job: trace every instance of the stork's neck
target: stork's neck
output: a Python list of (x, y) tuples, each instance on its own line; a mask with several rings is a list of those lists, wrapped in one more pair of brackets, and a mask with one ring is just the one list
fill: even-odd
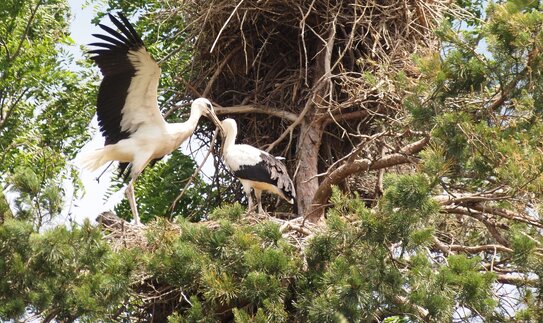
[(224, 150), (225, 152), (235, 145), (235, 141), (237, 136), (237, 129), (235, 128), (231, 129), (228, 129), (227, 133), (226, 131), (226, 136), (224, 146)]
[(177, 123), (167, 124), (168, 130), (174, 140), (172, 144), (174, 148), (171, 149), (176, 149), (180, 145), (189, 137), (190, 137), (196, 128), (198, 122), (202, 114), (201, 112), (192, 108), (190, 116), (188, 120), (182, 123)]
[(191, 109), (190, 117), (189, 118), (185, 123), (186, 124), (188, 128), (192, 129), (194, 131), (198, 123), (198, 122), (202, 115), (202, 113), (200, 110), (196, 109)]

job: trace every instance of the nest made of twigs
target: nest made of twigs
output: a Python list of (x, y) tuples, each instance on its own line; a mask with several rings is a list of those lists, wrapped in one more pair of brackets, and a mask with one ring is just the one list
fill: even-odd
[[(152, 251), (153, 246), (148, 241), (146, 234), (147, 229), (153, 229), (157, 226), (161, 226), (160, 231), (169, 232), (173, 235), (178, 235), (182, 232), (180, 226), (173, 222), (165, 220), (159, 223), (155, 221), (147, 225), (136, 225), (125, 220), (119, 217), (112, 212), (103, 212), (96, 219), (102, 230), (106, 239), (113, 250), (118, 251), (122, 249), (127, 249), (138, 248), (144, 250)], [(265, 221), (271, 221), (278, 224), (283, 235), (289, 242), (300, 249), (302, 249), (307, 239), (311, 237), (323, 227), (306, 221), (301, 216), (290, 220), (288, 215), (282, 214), (283, 218), (265, 215), (260, 215), (253, 212), (248, 212), (242, 219), (242, 224), (256, 224)], [(194, 223), (194, 225), (202, 225), (211, 228), (218, 227), (218, 222), (211, 220)]]
[[(428, 0), (340, 1), (318, 0), (299, 1), (281, 0), (216, 0), (185, 2), (182, 12), (189, 23), (188, 29), (194, 44), (194, 62), (188, 83), (193, 95), (202, 95), (225, 107), (223, 115), (235, 117), (240, 125), (239, 141), (264, 149), (270, 148), (272, 154), (286, 157), (291, 174), (296, 172), (299, 150), (295, 145), (302, 134), (298, 127), (280, 142), (276, 142), (295, 119), (304, 116), (306, 122), (320, 123), (323, 133), (318, 170), (321, 174), (337, 161), (353, 150), (361, 141), (361, 136), (383, 131), (383, 125), (400, 129), (407, 114), (402, 104), (406, 90), (397, 86), (397, 75), (401, 72), (406, 83), (413, 83), (420, 77), (412, 55), (424, 56), (438, 47), (432, 30), (445, 16), (454, 13), (450, 0)], [(289, 119), (280, 114), (252, 113), (229, 115), (227, 109), (246, 105), (288, 113)], [(311, 111), (303, 111), (311, 102)]]

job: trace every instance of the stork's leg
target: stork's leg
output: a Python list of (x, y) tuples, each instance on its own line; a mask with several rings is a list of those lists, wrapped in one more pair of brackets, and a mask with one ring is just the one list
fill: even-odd
[(130, 206), (133, 216), (135, 225), (141, 225), (140, 220), (136, 202), (134, 192), (134, 180), (131, 180), (128, 185), (125, 191), (126, 196)]
[(247, 197), (248, 201), (248, 205), (247, 212), (252, 212), (253, 210), (253, 203), (251, 193), (251, 187), (247, 182), (243, 181), (241, 181), (243, 189)]
[(247, 211), (250, 212), (254, 211), (254, 206), (252, 198), (251, 190), (250, 186), (248, 189), (244, 189), (245, 192), (248, 199), (248, 207)]
[(258, 189), (255, 189), (255, 195), (257, 200), (258, 206), (258, 214), (267, 214), (267, 213), (263, 211), (262, 203), (261, 198), (262, 191)]

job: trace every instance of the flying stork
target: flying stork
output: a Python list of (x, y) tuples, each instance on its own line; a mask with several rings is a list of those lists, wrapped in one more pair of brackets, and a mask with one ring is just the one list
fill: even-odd
[(294, 204), (295, 192), (293, 183), (287, 172), (286, 167), (275, 157), (266, 152), (249, 145), (243, 144), (235, 144), (237, 133), (237, 125), (235, 120), (227, 118), (221, 122), (221, 126), (224, 132), (225, 139), (223, 147), (223, 159), (228, 167), (241, 182), (249, 204), (248, 209), (250, 212), (253, 208), (253, 204), (251, 194), (251, 189), (255, 190), (255, 194), (258, 204), (258, 213), (263, 214), (261, 198), (262, 191), (268, 191), (278, 195), (291, 204)]
[(90, 58), (99, 66), (103, 76), (97, 99), (97, 116), (101, 132), (105, 138), (104, 147), (80, 156), (79, 161), (83, 167), (93, 171), (110, 161), (119, 161), (120, 175), (129, 167), (130, 180), (125, 191), (136, 224), (141, 224), (134, 195), (134, 183), (138, 176), (151, 161), (159, 159), (175, 150), (193, 133), (201, 116), (205, 115), (218, 125), (219, 121), (214, 112), (210, 101), (204, 98), (198, 98), (192, 102), (190, 116), (185, 123), (167, 123), (161, 114), (157, 100), (157, 92), (161, 69), (146, 49), (142, 40), (125, 16), (119, 13), (120, 21), (112, 15), (108, 14), (110, 19), (120, 32), (102, 24), (98, 24), (108, 34), (92, 34), (103, 41), (90, 44), (99, 48), (88, 52), (95, 55)]

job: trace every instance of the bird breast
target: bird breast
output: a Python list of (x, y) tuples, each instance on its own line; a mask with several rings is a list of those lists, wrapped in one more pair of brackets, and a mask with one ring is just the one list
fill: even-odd
[(174, 150), (178, 148), (181, 143), (179, 137), (167, 131), (167, 128), (157, 127), (151, 127), (141, 126), (137, 132), (131, 135), (131, 139), (136, 140), (141, 150), (153, 150), (152, 158), (160, 158), (170, 153)]

